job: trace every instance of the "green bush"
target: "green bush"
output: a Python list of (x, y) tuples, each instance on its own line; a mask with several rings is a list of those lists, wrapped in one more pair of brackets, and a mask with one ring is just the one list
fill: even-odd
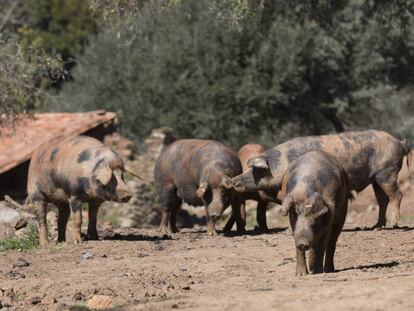
[[(18, 44), (17, 40), (14, 38), (10, 38), (7, 40), (0, 35), (0, 90), (0, 114), (4, 113), (9, 114), (16, 114), (36, 106), (37, 101), (41, 95), (41, 90), (38, 89), (33, 79), (36, 73), (36, 68), (25, 60), (24, 54)], [(0, 123), (4, 120), (0, 117)]]
[[(351, 0), (347, 1), (268, 1), (262, 10), (246, 0), (181, 0), (177, 1), (153, 1), (136, 14), (125, 16), (118, 22), (105, 23), (101, 32), (91, 38), (73, 73), (74, 81), (65, 85), (62, 91), (49, 102), (49, 110), (86, 110), (102, 108), (118, 112), (121, 116), (125, 132), (141, 140), (153, 127), (168, 126), (174, 128), (181, 137), (213, 138), (238, 146), (250, 140), (273, 145), (292, 136), (314, 134), (377, 126), (403, 135), (402, 129), (387, 127), (383, 98), (392, 99), (401, 106), (401, 111), (412, 111), (406, 99), (397, 100), (402, 93), (398, 90), (412, 86), (414, 57), (413, 15), (406, 1), (382, 4), (376, 1)], [(406, 115), (394, 113), (394, 123)]]
[(38, 239), (38, 233), (37, 228), (33, 225), (29, 225), (28, 231), (25, 234), (25, 235), (19, 238), (11, 238), (4, 240), (0, 240), (0, 252), (11, 250), (25, 251), (30, 250), (37, 248), (39, 244)]

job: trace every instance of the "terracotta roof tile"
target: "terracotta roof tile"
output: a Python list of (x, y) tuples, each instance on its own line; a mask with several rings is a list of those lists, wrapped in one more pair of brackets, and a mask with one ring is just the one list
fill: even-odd
[(0, 127), (0, 174), (5, 172), (22, 163), (30, 159), (35, 150), (40, 146), (50, 140), (60, 136), (65, 137), (81, 134), (101, 124), (115, 122), (117, 115), (112, 112), (99, 111), (80, 113), (37, 113), (30, 117), (18, 120), (14, 127), (8, 126)]

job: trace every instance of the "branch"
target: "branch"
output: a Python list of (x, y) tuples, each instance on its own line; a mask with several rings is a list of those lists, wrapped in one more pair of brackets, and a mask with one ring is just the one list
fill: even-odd
[(17, 1), (12, 4), (11, 3), (11, 7), (10, 9), (7, 13), (4, 20), (0, 26), (0, 32), (2, 32), (6, 25), (11, 15), (18, 3), (18, 1)]

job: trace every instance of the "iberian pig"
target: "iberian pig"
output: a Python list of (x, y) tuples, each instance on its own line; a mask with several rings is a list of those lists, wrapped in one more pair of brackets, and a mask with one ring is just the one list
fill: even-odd
[[(124, 164), (120, 156), (108, 147), (104, 146), (99, 140), (84, 136), (78, 136), (62, 140), (56, 139), (41, 146), (32, 156), (29, 168), (27, 205), (35, 212), (39, 221), (39, 233), (40, 245), (46, 248), (48, 244), (46, 215), (48, 203), (54, 203), (58, 208), (58, 242), (65, 241), (66, 227), (71, 210), (73, 214), (74, 238), (75, 243), (81, 243), (81, 228), (82, 220), (81, 207), (83, 202), (88, 202), (89, 208), (88, 239), (98, 239), (96, 220), (99, 207), (103, 201), (112, 200), (118, 202), (127, 202), (131, 196), (125, 183), (123, 175), (125, 168)], [(137, 175), (131, 171), (131, 175)]]
[(170, 231), (174, 233), (178, 231), (176, 227), (176, 214), (183, 201), (192, 206), (205, 206), (208, 235), (216, 235), (215, 222), (222, 214), (225, 208), (231, 205), (236, 218), (238, 230), (243, 230), (245, 219), (241, 219), (240, 212), (241, 201), (238, 194), (232, 189), (231, 178), (241, 173), (242, 169), (237, 153), (227, 146), (215, 141), (205, 140), (186, 139), (176, 141), (165, 148), (160, 155), (155, 164), (154, 175), (155, 184), (163, 210), (160, 228), (160, 232), (165, 234)]
[[(300, 157), (290, 164), (282, 182), (282, 194), (284, 198), (281, 212), (284, 216), (288, 214), (295, 242), (297, 258), (296, 275), (303, 275), (308, 273), (306, 264), (305, 251), (309, 250), (309, 268), (311, 273), (334, 272), (334, 256), (337, 240), (344, 224), (350, 195), (346, 174), (338, 162), (325, 152), (312, 151)], [(326, 260), (323, 266), (324, 255)]]
[[(374, 228), (386, 226), (386, 212), (388, 204), (390, 204), (389, 226), (395, 227), (398, 225), (400, 204), (402, 196), (397, 183), (398, 174), (401, 168), (404, 155), (413, 156), (406, 140), (401, 141), (383, 131), (369, 130), (368, 131), (346, 132), (341, 134), (304, 137), (295, 138), (270, 149), (259, 156), (248, 160), (249, 169), (244, 173), (232, 179), (235, 189), (240, 192), (263, 190), (280, 190), (282, 180), (286, 170), (290, 163), (309, 151), (318, 150), (324, 151), (336, 159), (344, 169), (347, 175), (351, 190), (361, 191), (372, 183), (379, 206), (379, 215), (378, 220)], [(280, 199), (275, 196), (274, 201), (280, 204)]]
[[(244, 211), (245, 200), (253, 200), (257, 202), (257, 209), (256, 218), (258, 226), (256, 228), (264, 232), (268, 231), (266, 216), (266, 212), (269, 201), (272, 201), (272, 199), (275, 195), (274, 191), (266, 189), (266, 191), (249, 191), (242, 193), (241, 197), (242, 199), (242, 214)], [(249, 160), (260, 155), (266, 151), (265, 146), (258, 144), (247, 144), (239, 149), (238, 155), (242, 166), (243, 172), (246, 172), (249, 168), (247, 164), (248, 160)], [(230, 231), (235, 221), (234, 217), (231, 217), (228, 221), (225, 226), (224, 231)]]

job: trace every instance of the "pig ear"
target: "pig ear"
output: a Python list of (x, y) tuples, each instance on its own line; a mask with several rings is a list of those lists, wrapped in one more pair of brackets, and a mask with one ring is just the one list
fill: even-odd
[(233, 188), (233, 186), (234, 186), (232, 181), (231, 180), (228, 176), (224, 176), (221, 181), (221, 184), (224, 188), (229, 189)]
[(104, 163), (101, 164), (96, 171), (96, 178), (101, 184), (106, 185), (109, 183), (112, 177), (112, 170), (109, 166), (109, 164), (104, 162)]
[(124, 170), (129, 173), (133, 176), (143, 181), (144, 179), (138, 175), (130, 165), (126, 164), (124, 166)]
[(316, 195), (311, 206), (309, 206), (311, 209), (311, 217), (315, 219), (325, 214), (329, 211), (328, 207), (322, 197), (318, 194), (316, 194)]
[(207, 185), (208, 186), (206, 182), (202, 182), (199, 186), (198, 190), (197, 191), (197, 196), (200, 198), (202, 198), (204, 195), (207, 189)]
[(255, 168), (268, 169), (268, 164), (265, 158), (261, 156), (256, 157), (252, 158), (247, 161), (247, 166), (251, 168)]
[(280, 210), (280, 214), (283, 216), (287, 216), (290, 209), (293, 205), (293, 200), (291, 196), (287, 196), (284, 200), (282, 206)]

